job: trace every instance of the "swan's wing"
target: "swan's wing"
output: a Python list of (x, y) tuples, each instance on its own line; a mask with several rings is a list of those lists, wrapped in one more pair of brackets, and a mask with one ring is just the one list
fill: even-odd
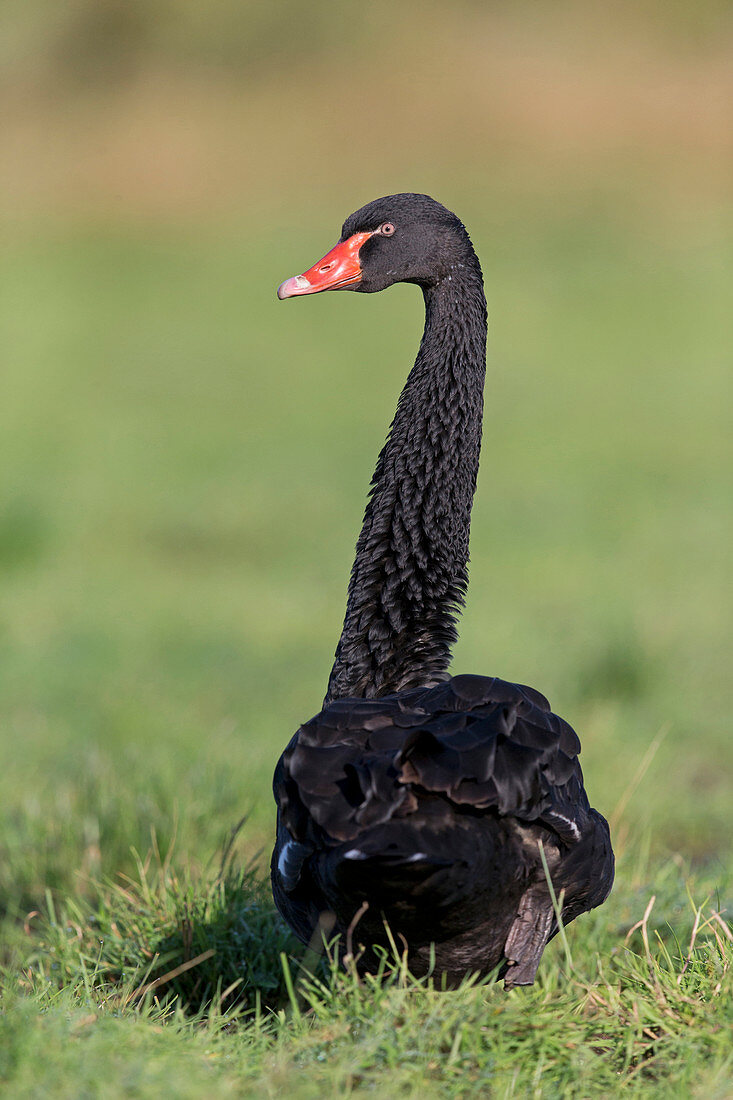
[(546, 699), (532, 689), (483, 676), (458, 676), (437, 686), (374, 699), (341, 699), (332, 703), (299, 730), (284, 755), (276, 797), (289, 835), (300, 842), (333, 845), (354, 839), (367, 827), (410, 815), (427, 793), (441, 796), (457, 808), (491, 811), (544, 825), (569, 846), (579, 839), (589, 809), (578, 760), (579, 740), (569, 725), (551, 712)]

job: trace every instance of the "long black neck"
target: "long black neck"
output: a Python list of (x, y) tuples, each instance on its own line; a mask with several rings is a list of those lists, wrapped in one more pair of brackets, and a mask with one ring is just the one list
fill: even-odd
[(444, 679), (457, 633), (456, 621), (467, 590), (470, 517), (480, 454), (487, 319), (481, 272), (474, 254), (468, 263), (458, 264), (435, 286), (424, 289), (426, 321), (419, 351), (400, 398), (388, 439), (378, 459), (351, 575), (345, 620), (329, 682), (326, 702), (345, 696), (374, 697)]

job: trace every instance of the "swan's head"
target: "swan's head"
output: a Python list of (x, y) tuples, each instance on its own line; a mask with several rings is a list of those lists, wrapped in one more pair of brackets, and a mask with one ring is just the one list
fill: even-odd
[(458, 218), (442, 205), (426, 195), (407, 193), (380, 198), (366, 205), (346, 219), (338, 244), (309, 270), (282, 283), (277, 292), (280, 299), (338, 289), (350, 289), (365, 292), (379, 291), (397, 282), (413, 282), (425, 287), (434, 286), (461, 265), (478, 265), (466, 230)]

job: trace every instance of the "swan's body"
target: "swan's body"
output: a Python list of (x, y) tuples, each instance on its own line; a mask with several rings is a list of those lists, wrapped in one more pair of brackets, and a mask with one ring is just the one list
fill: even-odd
[(372, 963), (371, 946), (386, 943), (385, 917), (394, 937), (406, 943), (412, 971), (423, 974), (430, 966), (453, 982), (468, 973), (501, 967), (508, 985), (532, 983), (545, 944), (558, 929), (542, 862), (541, 847), (557, 893), (564, 891), (564, 922), (604, 901), (613, 880), (613, 857), (606, 821), (588, 805), (578, 759), (578, 737), (536, 691), (487, 677), (447, 675), (456, 617), (466, 592), (470, 514), (479, 460), (485, 363), (486, 311), (480, 267), (464, 227), (449, 211), (424, 195), (397, 195), (373, 202), (346, 220), (340, 243), (305, 275), (286, 281), (278, 292), (282, 298), (345, 286), (364, 291), (379, 290), (399, 280), (420, 284), (426, 301), (426, 329), (376, 470), (352, 572), (346, 616), (322, 711), (296, 733), (277, 766), (274, 785), (279, 827), (271, 870), (277, 907), (300, 938), (308, 943), (325, 913), (341, 936), (364, 946), (361, 966)]

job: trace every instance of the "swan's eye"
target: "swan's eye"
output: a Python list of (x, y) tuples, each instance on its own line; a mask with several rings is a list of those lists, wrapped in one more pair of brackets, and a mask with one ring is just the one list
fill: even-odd
[(395, 226), (391, 222), (387, 222), (382, 224), (379, 230), (379, 233), (384, 236), (390, 236), (394, 234), (395, 230)]

